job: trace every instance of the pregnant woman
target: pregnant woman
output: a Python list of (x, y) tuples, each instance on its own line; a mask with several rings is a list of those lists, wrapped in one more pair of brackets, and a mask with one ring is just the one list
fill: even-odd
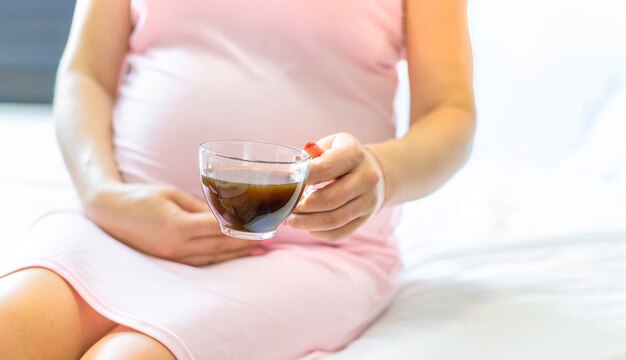
[[(394, 279), (401, 266), (393, 234), (393, 206), (431, 193), (449, 178), (467, 159), (475, 126), (470, 48), (464, 0), (228, 1), (78, 0), (68, 44), (60, 66), (54, 106), (59, 143), (82, 206), (50, 212), (34, 224), (13, 263), (2, 269), (0, 283), (0, 359), (290, 359), (321, 356), (341, 349), (367, 328), (388, 305), (394, 292)], [(259, 242), (225, 237), (202, 197), (196, 147), (205, 139), (236, 139), (267, 141), (300, 147), (314, 139), (326, 152), (311, 162), (309, 184), (336, 181), (312, 194), (280, 228), (274, 240)], [(406, 57), (410, 80), (410, 129), (404, 137), (395, 139), (393, 103), (397, 83), (396, 64)]]

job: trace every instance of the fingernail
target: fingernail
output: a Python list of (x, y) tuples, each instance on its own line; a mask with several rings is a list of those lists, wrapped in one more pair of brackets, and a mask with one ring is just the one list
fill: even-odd
[(262, 256), (266, 254), (267, 252), (265, 250), (261, 249), (254, 249), (250, 254), (250, 256)]
[(275, 245), (275, 241), (270, 239), (269, 240), (265, 240), (261, 241), (262, 245), (267, 248), (268, 247), (273, 247)]
[(323, 149), (318, 145), (314, 142), (307, 142), (304, 147), (304, 150), (312, 157), (310, 158), (315, 158), (320, 156), (324, 153), (324, 149)]

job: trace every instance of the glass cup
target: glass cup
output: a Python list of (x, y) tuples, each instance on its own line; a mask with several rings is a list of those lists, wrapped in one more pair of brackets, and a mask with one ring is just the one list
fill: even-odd
[(275, 235), (277, 227), (289, 216), (297, 205), (303, 193), (309, 170), (311, 157), (307, 152), (293, 147), (257, 141), (233, 140), (217, 140), (202, 143), (199, 148), (199, 163), (204, 196), (213, 213), (216, 217), (225, 235), (248, 240), (262, 240), (271, 238)]

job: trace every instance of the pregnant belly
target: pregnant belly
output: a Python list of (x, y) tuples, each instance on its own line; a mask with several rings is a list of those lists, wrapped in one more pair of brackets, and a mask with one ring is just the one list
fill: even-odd
[(228, 81), (206, 76), (207, 81), (173, 75), (167, 72), (141, 70), (136, 76), (132, 76), (122, 85), (114, 111), (114, 143), (118, 167), (126, 181), (170, 184), (201, 197), (200, 179), (198, 169), (197, 148), (202, 141), (213, 139), (243, 139), (267, 141), (300, 147), (308, 141), (315, 140), (336, 132), (352, 133), (365, 143), (381, 141), (392, 137), (395, 131), (392, 122), (366, 105), (305, 86), (286, 79), (256, 79), (252, 81), (233, 70), (227, 77)]

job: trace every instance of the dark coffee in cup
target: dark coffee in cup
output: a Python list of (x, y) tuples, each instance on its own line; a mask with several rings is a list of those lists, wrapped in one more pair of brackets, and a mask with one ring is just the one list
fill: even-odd
[(209, 175), (202, 175), (202, 187), (206, 200), (220, 223), (230, 229), (243, 232), (262, 233), (273, 231), (289, 216), (298, 203), (305, 187), (304, 181), (295, 181), (288, 171), (264, 169), (226, 167), (221, 169), (213, 169)]

